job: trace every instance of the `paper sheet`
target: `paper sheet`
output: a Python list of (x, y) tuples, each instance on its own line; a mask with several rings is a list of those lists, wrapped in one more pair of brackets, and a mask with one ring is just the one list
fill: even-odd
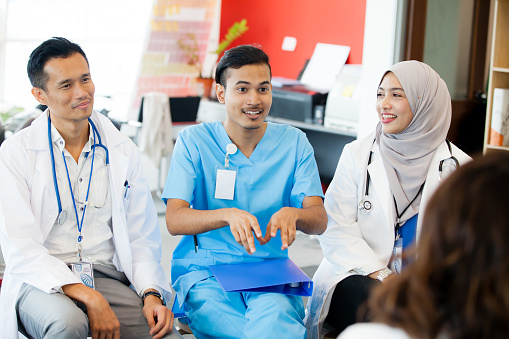
[(319, 91), (323, 93), (329, 92), (347, 59), (350, 51), (350, 47), (346, 46), (318, 43), (317, 44), (312, 56), (301, 78), (301, 82), (311, 88)]

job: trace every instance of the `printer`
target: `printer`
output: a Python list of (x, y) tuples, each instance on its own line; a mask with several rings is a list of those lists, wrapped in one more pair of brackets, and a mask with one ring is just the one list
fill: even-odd
[(323, 115), (327, 98), (327, 93), (321, 93), (313, 90), (303, 85), (291, 85), (293, 86), (273, 87), (272, 94), (272, 104), (269, 116), (288, 119), (310, 123), (323, 123)]
[(328, 128), (341, 130), (351, 132), (357, 132), (357, 127), (359, 119), (360, 101), (358, 87), (359, 87), (362, 74), (362, 65), (345, 64), (343, 67), (334, 84), (329, 92), (325, 108), (324, 126)]

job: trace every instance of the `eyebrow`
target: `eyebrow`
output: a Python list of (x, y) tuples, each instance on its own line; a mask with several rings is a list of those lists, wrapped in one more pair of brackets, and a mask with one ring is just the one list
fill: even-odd
[[(67, 79), (63, 80), (57, 83), (57, 87), (58, 86), (71, 82), (72, 82), (72, 79)], [(90, 73), (84, 73), (86, 74), (82, 74), (81, 79), (85, 77), (90, 77)]]
[[(399, 87), (392, 87), (394, 88), (390, 88), (386, 90), (392, 90), (392, 91), (396, 90), (400, 90), (404, 92), (404, 89)], [(382, 86), (379, 86), (378, 89), (385, 90)]]
[[(235, 85), (243, 84), (250, 85), (251, 83), (247, 81), (239, 80)], [(270, 81), (264, 81), (260, 83), (259, 82), (259, 86), (263, 85), (267, 85), (270, 84)]]

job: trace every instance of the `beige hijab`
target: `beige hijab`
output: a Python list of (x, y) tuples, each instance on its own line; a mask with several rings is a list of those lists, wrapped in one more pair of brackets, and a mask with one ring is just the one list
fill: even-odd
[[(398, 134), (391, 134), (383, 133), (380, 121), (376, 129), (376, 139), (379, 146), (385, 169), (388, 177), (390, 188), (396, 200), (398, 212), (401, 213), (415, 197), (426, 179), (431, 160), (437, 148), (445, 141), (450, 125), (452, 112), (450, 95), (446, 84), (430, 66), (418, 61), (403, 61), (392, 66), (384, 75), (391, 72), (397, 77), (407, 97), (413, 115), (413, 119), (407, 128)], [(400, 220), (405, 221), (418, 213), (422, 194), (420, 194)]]

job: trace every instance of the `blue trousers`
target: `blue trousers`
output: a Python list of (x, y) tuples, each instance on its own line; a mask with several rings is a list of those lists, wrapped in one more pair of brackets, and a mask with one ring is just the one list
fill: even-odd
[(251, 338), (255, 339), (274, 338), (289, 338), (293, 339), (306, 338), (306, 330), (303, 322), (304, 310), (302, 297), (285, 295), (277, 293), (224, 292), (215, 278), (210, 277), (195, 284), (189, 291), (185, 303), (186, 314), (190, 327), (197, 338)]

